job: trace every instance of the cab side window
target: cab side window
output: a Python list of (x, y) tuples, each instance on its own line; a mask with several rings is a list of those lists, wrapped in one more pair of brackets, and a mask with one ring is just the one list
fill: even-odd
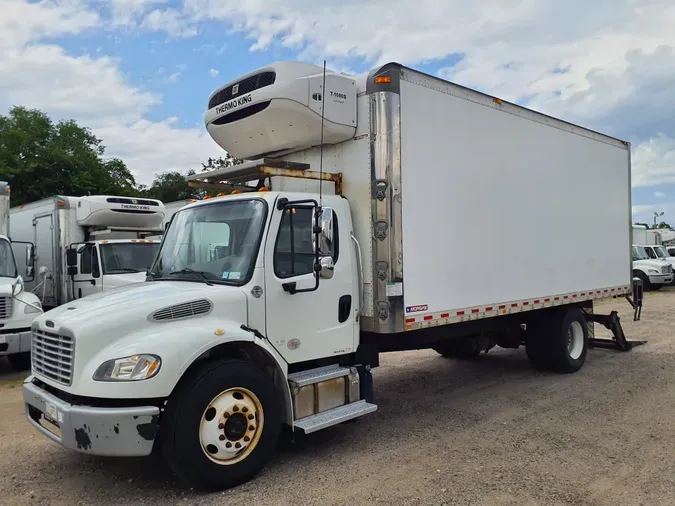
[(87, 245), (81, 255), (81, 259), (80, 274), (91, 274), (96, 277), (100, 276), (98, 257), (97, 250), (95, 246)]
[[(283, 279), (312, 273), (315, 259), (312, 244), (314, 237), (312, 233), (314, 216), (314, 208), (290, 208), (285, 210), (281, 220), (280, 228), (277, 238), (274, 254), (274, 269), (277, 277)], [(335, 213), (334, 216), (333, 260), (337, 263), (338, 253), (338, 230)]]

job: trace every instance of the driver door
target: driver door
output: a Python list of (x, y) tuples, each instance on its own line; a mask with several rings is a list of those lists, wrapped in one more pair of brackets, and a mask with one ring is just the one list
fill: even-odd
[(101, 273), (100, 258), (98, 251), (98, 245), (93, 243), (88, 243), (78, 249), (78, 272), (73, 277), (73, 288), (74, 298), (77, 299), (96, 293), (101, 292), (103, 289)]
[[(298, 207), (274, 211), (265, 250), (266, 315), (266, 336), (290, 364), (320, 358), (346, 354), (353, 351), (355, 342), (355, 318), (354, 305), (357, 298), (354, 293), (349, 239), (338, 240), (338, 235), (343, 231), (336, 221), (333, 230), (335, 248), (333, 252), (334, 273), (331, 279), (321, 278), (317, 290), (291, 294), (284, 287), (294, 283), (298, 290), (315, 287), (316, 280), (313, 270), (314, 261), (312, 228), (314, 211), (312, 207)], [(347, 216), (340, 216), (333, 211), (335, 217), (341, 217), (340, 223), (349, 223)], [(337, 249), (339, 243), (343, 248)]]

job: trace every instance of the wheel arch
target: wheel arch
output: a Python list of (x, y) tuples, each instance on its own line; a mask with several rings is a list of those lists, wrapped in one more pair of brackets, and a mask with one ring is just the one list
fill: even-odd
[(283, 402), (282, 408), (284, 423), (293, 427), (293, 408), (291, 394), (286, 377), (286, 369), (285, 364), (280, 363), (274, 355), (256, 342), (248, 341), (229, 341), (215, 346), (205, 351), (194, 360), (184, 372), (172, 391), (172, 395), (192, 374), (207, 362), (213, 361), (225, 358), (236, 359), (253, 363), (266, 373), (273, 382)]

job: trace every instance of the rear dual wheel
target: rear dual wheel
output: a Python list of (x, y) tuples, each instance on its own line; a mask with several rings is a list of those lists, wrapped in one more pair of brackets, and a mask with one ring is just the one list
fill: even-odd
[(526, 349), (528, 357), (533, 366), (539, 369), (550, 370), (562, 373), (570, 373), (577, 372), (584, 365), (587, 354), (588, 344), (588, 324), (582, 310), (578, 308), (562, 309), (557, 312), (541, 318), (529, 325), (526, 340)]

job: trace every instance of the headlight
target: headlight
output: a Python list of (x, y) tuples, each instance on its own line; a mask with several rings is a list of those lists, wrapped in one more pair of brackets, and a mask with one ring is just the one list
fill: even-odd
[(648, 273), (655, 274), (659, 274), (661, 273), (657, 270), (653, 269), (648, 269)]
[(156, 375), (160, 369), (161, 361), (160, 356), (141, 354), (107, 361), (100, 365), (92, 378), (97, 381), (135, 381), (148, 379)]
[(43, 312), (41, 306), (42, 305), (38, 302), (37, 302), (33, 304), (25, 304), (24, 309), (24, 313), (27, 314), (32, 314), (41, 313)]

